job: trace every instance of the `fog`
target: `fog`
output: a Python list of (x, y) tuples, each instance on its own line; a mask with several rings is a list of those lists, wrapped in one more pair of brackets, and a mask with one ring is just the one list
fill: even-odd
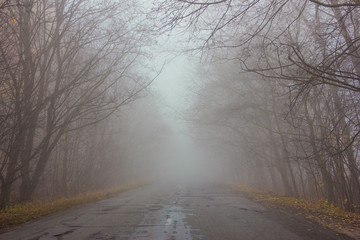
[(289, 196), (324, 199), (353, 212), (353, 206), (360, 203), (359, 148), (360, 58), (358, 36), (360, 24), (352, 19), (359, 19), (359, 4), (341, 6), (323, 5), (311, 2), (284, 1), (284, 5), (226, 1), (106, 1), (64, 0), (60, 5), (58, 1), (38, 1), (22, 6), (13, 5), (10, 1), (1, 1), (0, 68), (1, 73), (0, 94), (0, 180), (1, 188), (0, 207), (4, 208), (12, 203), (72, 196), (85, 192), (105, 189), (134, 182), (171, 181), (233, 183)]

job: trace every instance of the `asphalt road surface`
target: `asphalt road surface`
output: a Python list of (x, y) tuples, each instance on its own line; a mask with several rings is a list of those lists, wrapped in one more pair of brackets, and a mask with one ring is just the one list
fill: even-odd
[(96, 239), (163, 240), (195, 240), (199, 239), (220, 240), (277, 240), (324, 239), (328, 240), (337, 239), (351, 239), (344, 236), (292, 216), (273, 209), (268, 209), (243, 197), (230, 189), (224, 187), (208, 184), (196, 184), (162, 183), (149, 185), (123, 193), (114, 198), (101, 201), (52, 215), (21, 226), (9, 232), (1, 234), (0, 239), (29, 239), (33, 240), (68, 239)]

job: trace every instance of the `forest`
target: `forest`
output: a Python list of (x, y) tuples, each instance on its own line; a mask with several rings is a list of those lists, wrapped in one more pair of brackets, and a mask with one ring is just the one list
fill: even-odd
[(182, 110), (181, 117), (187, 124), (187, 131), (209, 158), (205, 163), (221, 169), (222, 181), (235, 182), (284, 195), (313, 199), (324, 199), (348, 211), (360, 212), (360, 0), (305, 0), (238, 1), (232, 0), (177, 0), (145, 2), (138, 0), (111, 1), (93, 0), (1, 0), (0, 7), (0, 208), (19, 202), (75, 195), (79, 193), (118, 185), (133, 179), (151, 179), (156, 173), (148, 170), (159, 168), (157, 159), (173, 134), (171, 127), (161, 116), (161, 109), (150, 89), (163, 68), (150, 64), (155, 57), (151, 50), (159, 45), (158, 37), (181, 35), (181, 54), (187, 54), (195, 68), (191, 73), (191, 106)]
[(349, 211), (359, 211), (360, 197), (359, 172), (360, 96), (360, 34), (360, 1), (354, 1), (197, 1), (185, 1), (162, 2), (160, 9), (168, 9), (166, 17), (171, 20), (165, 27), (171, 28), (176, 25), (182, 25), (192, 32), (191, 37), (197, 44), (192, 50), (200, 54), (203, 62), (198, 67), (197, 74), (201, 80), (194, 84), (195, 103), (187, 117), (194, 129), (194, 137), (207, 142), (208, 148), (214, 150), (218, 166), (225, 165), (232, 174), (232, 181), (267, 191), (277, 192), (285, 195), (313, 199), (324, 199)]

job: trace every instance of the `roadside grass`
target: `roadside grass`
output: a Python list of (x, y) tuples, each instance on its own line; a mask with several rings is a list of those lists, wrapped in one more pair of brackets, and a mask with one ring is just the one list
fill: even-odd
[(251, 199), (257, 202), (263, 203), (271, 207), (279, 207), (281, 212), (288, 209), (295, 211), (296, 215), (304, 217), (310, 221), (314, 221), (333, 230), (340, 232), (355, 238), (359, 240), (360, 234), (360, 214), (356, 213), (347, 212), (337, 207), (325, 200), (320, 200), (316, 201), (298, 198), (281, 196), (272, 192), (262, 192), (249, 187), (236, 185), (230, 185), (231, 188), (246, 194)]
[(76, 196), (67, 198), (62, 198), (49, 201), (40, 201), (30, 202), (19, 204), (14, 205), (6, 208), (0, 211), (0, 229), (5, 229), (28, 222), (29, 221), (54, 213), (58, 212), (88, 203), (94, 202), (105, 199), (113, 197), (121, 193), (141, 186), (146, 183), (133, 183), (127, 185), (116, 187), (109, 189), (101, 191), (97, 191), (80, 194)]

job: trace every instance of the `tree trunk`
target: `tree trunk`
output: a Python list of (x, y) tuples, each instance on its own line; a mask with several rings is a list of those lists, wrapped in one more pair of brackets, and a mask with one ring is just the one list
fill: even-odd
[(322, 181), (323, 179), (326, 195), (328, 200), (333, 203), (335, 202), (334, 184), (333, 181), (332, 177), (330, 173), (327, 169), (326, 162), (321, 156), (317, 147), (317, 143), (315, 137), (315, 132), (313, 124), (313, 122), (310, 118), (307, 105), (307, 103), (305, 100), (304, 104), (304, 108), (305, 118), (306, 118), (309, 129), (309, 136), (310, 142), (309, 142), (312, 149), (313, 154), (315, 162), (317, 162), (319, 168), (322, 176)]

